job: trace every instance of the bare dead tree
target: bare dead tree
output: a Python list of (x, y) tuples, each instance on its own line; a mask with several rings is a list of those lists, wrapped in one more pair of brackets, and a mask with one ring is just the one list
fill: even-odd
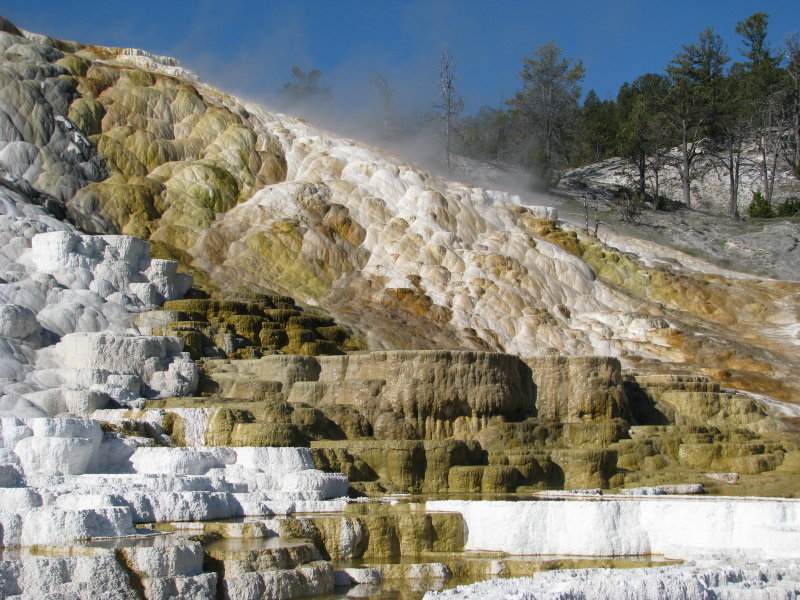
[(394, 91), (390, 87), (388, 81), (384, 75), (378, 73), (370, 79), (381, 97), (381, 104), (383, 120), (384, 136), (387, 140), (392, 136), (394, 126), (394, 118), (393, 95)]
[(440, 60), (439, 81), (439, 92), (437, 102), (434, 106), (438, 111), (443, 123), (443, 148), (447, 172), (451, 173), (451, 143), (453, 136), (453, 129), (455, 121), (463, 109), (463, 99), (455, 88), (455, 65), (446, 45), (442, 49)]
[(783, 89), (759, 98), (751, 116), (751, 130), (756, 152), (756, 160), (749, 161), (757, 171), (763, 187), (763, 192), (768, 202), (772, 203), (776, 176), (779, 169), (779, 160), (784, 154), (788, 140), (791, 135), (792, 119), (787, 110), (786, 94)]
[(598, 236), (599, 227), (601, 224), (598, 213), (598, 209), (599, 201), (596, 195), (592, 193), (582, 195), (581, 200), (584, 211), (584, 219), (585, 225), (584, 230), (587, 235), (597, 238)]

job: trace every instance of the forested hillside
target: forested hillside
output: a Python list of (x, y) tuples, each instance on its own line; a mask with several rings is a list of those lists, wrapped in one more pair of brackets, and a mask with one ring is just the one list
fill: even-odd
[(464, 121), (460, 149), (464, 153), (485, 158), (505, 158), (528, 163), (546, 188), (554, 183), (554, 170), (596, 162), (615, 156), (624, 158), (635, 169), (634, 184), (639, 195), (661, 203), (659, 181), (664, 171), (676, 170), (682, 184), (681, 196), (673, 199), (692, 205), (691, 182), (710, 166), (726, 171), (730, 214), (736, 216), (740, 182), (745, 173), (759, 181), (761, 194), (755, 201), (753, 216), (794, 215), (800, 208), (798, 199), (777, 198), (776, 173), (789, 167), (798, 173), (798, 140), (800, 136), (800, 38), (795, 34), (788, 37), (782, 47), (773, 47), (767, 42), (768, 14), (756, 13), (738, 23), (736, 31), (741, 38), (740, 56), (733, 57), (719, 35), (710, 27), (700, 32), (695, 42), (680, 49), (662, 72), (646, 73), (620, 87), (616, 99), (601, 99), (592, 89), (579, 104), (582, 63), (563, 58), (558, 47), (551, 42), (523, 60), (522, 89), (501, 109), (485, 109)]
[[(663, 208), (672, 200), (691, 207), (698, 202), (692, 185), (713, 170), (715, 186), (726, 188), (726, 203), (714, 208), (735, 217), (795, 216), (800, 209), (796, 189), (785, 185), (786, 178), (800, 177), (798, 158), (800, 134), (800, 38), (796, 32), (777, 42), (769, 41), (769, 14), (759, 11), (739, 21), (735, 29), (740, 43), (731, 49), (711, 26), (699, 32), (694, 43), (681, 46), (667, 64), (621, 85), (615, 97), (602, 98), (594, 91), (581, 88), (586, 72), (581, 58), (567, 57), (557, 42), (549, 41), (521, 59), (518, 90), (494, 106), (482, 106), (473, 114), (465, 114), (458, 76), (470, 66), (460, 64), (445, 46), (442, 51), (436, 97), (429, 107), (397, 107), (391, 82), (381, 73), (371, 78), (380, 103), (380, 119), (369, 124), (378, 143), (407, 150), (412, 140), (422, 137), (437, 144), (436, 162), (451, 176), (459, 163), (450, 159), (454, 155), (528, 169), (534, 189), (554, 189), (564, 171), (616, 157), (624, 162), (626, 194), (635, 201)], [(336, 91), (325, 85), (321, 71), (293, 68), (293, 81), (283, 85), (281, 94), (286, 110), (294, 111), (323, 106)], [(677, 178), (679, 185), (661, 185), (666, 180)], [(421, 157), (416, 145), (413, 154)]]

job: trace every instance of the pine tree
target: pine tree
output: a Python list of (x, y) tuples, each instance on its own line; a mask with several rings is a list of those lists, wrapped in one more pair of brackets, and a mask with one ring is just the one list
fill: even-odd
[(740, 72), (744, 82), (750, 120), (750, 134), (756, 144), (758, 156), (756, 162), (766, 202), (771, 204), (772, 200), (779, 159), (786, 150), (786, 139), (792, 125), (789, 107), (790, 84), (787, 72), (780, 67), (781, 58), (767, 43), (768, 14), (759, 12), (738, 23), (735, 31), (741, 35), (744, 48), (739, 50), (747, 60), (736, 65), (735, 72)]
[(719, 126), (722, 101), (723, 66), (729, 61), (723, 41), (710, 27), (700, 32), (696, 44), (686, 45), (671, 61), (667, 68), (671, 83), (671, 90), (668, 106), (668, 113), (675, 129), (680, 147), (680, 160), (673, 165), (678, 171), (682, 185), (683, 203), (691, 205), (691, 181), (694, 175), (695, 159), (699, 156), (703, 139), (707, 136), (714, 135)]
[(615, 117), (615, 105), (611, 100), (601, 101), (599, 97), (594, 90), (590, 90), (587, 94), (581, 110), (581, 136), (584, 148), (580, 158), (588, 162), (597, 162), (612, 155), (615, 145), (617, 130), (617, 123)]
[(519, 75), (524, 87), (509, 102), (522, 128), (529, 133), (535, 142), (534, 147), (535, 161), (543, 172), (549, 172), (552, 168), (569, 163), (579, 125), (579, 99), (581, 92), (579, 83), (583, 78), (585, 70), (580, 60), (574, 61), (563, 57), (561, 49), (555, 42), (551, 41), (536, 49), (533, 56), (523, 58), (523, 68)]
[(735, 70), (724, 80), (724, 99), (718, 129), (708, 146), (709, 154), (714, 163), (725, 171), (728, 177), (729, 199), (729, 216), (734, 219), (739, 217), (739, 201), (738, 194), (741, 175), (745, 166), (744, 149), (750, 137), (749, 120), (745, 95), (745, 87), (742, 75)]
[(625, 84), (620, 93), (626, 116), (620, 127), (617, 137), (617, 149), (636, 168), (638, 190), (641, 197), (645, 196), (646, 183), (648, 171), (653, 174), (656, 203), (659, 196), (659, 175), (664, 162), (669, 131), (663, 109), (664, 100), (669, 90), (669, 82), (665, 77), (657, 74), (646, 74), (636, 79), (632, 84)]

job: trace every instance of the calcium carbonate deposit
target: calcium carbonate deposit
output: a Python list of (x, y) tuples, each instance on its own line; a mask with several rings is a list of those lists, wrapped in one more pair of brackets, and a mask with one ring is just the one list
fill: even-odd
[(800, 586), (800, 563), (791, 562), (780, 564), (747, 564), (740, 567), (710, 566), (697, 567), (693, 566), (615, 571), (609, 570), (575, 570), (544, 573), (528, 579), (495, 580), (443, 592), (430, 592), (425, 595), (425, 600), (457, 599), (462, 600), (605, 600), (611, 598), (623, 600), (645, 599), (660, 600), (689, 600), (713, 598), (723, 598), (733, 600), (779, 600), (796, 597)]
[(558, 500), (546, 499), (530, 502), (475, 502), (447, 501), (427, 502), (427, 509), (458, 512), (463, 515), (467, 534), (465, 547), (471, 550), (486, 550), (518, 555), (592, 555), (597, 556), (662, 555), (668, 558), (783, 559), (796, 558), (800, 549), (797, 536), (800, 525), (800, 500), (687, 497), (665, 498), (604, 496), (599, 498)]
[[(517, 197), (447, 181), (401, 159), (242, 102), (204, 85), (172, 60), (140, 51), (84, 46), (22, 31), (0, 17), (0, 599), (286, 599), (334, 592), (335, 584), (366, 596), (399, 579), (415, 597), (446, 582), (525, 574), (552, 567), (541, 555), (612, 557), (639, 555), (720, 562), (621, 571), (577, 569), (432, 593), (428, 598), (786, 598), (800, 595), (800, 503), (787, 499), (648, 496), (669, 491), (705, 492), (704, 485), (774, 486), (800, 473), (800, 454), (780, 406), (798, 390), (796, 285), (704, 273), (698, 260), (676, 265), (624, 253), (560, 227), (553, 208), (521, 206)], [(635, 487), (637, 495), (529, 499), (544, 488)], [(525, 502), (419, 500), (417, 494), (518, 494)], [(761, 393), (744, 397), (711, 377)], [(347, 496), (405, 494), (372, 502)]]

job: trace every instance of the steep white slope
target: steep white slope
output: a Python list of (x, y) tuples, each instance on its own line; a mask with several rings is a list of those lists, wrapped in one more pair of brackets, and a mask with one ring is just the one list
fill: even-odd
[[(200, 83), (170, 60), (138, 51), (51, 43), (7, 32), (2, 35), (13, 59), (9, 102), (16, 103), (7, 138), (28, 143), (42, 153), (64, 112), (89, 132), (98, 149), (85, 147), (86, 160), (100, 151), (109, 170), (108, 177), (86, 171), (85, 186), (66, 201), (69, 215), (89, 231), (130, 231), (164, 245), (224, 289), (275, 290), (328, 310), (334, 317), (365, 332), (371, 348), (465, 348), (499, 350), (526, 355), (551, 353), (615, 355), (630, 365), (654, 359), (724, 370), (734, 347), (736, 369), (781, 382), (784, 399), (799, 385), (792, 376), (796, 353), (772, 327), (797, 316), (796, 289), (771, 282), (731, 281), (680, 268), (673, 260), (652, 266), (593, 240), (578, 240), (551, 222), (556, 216), (551, 208), (521, 207), (517, 197), (448, 181), (399, 156), (319, 130), (306, 123), (241, 101)], [(73, 81), (71, 103), (54, 93), (34, 94), (36, 78), (57, 87), (60, 80)], [(17, 180), (45, 191), (44, 180), (14, 157)], [(758, 381), (752, 391), (774, 393), (769, 382)], [(69, 172), (54, 156), (53, 173)], [(38, 107), (33, 116), (19, 110), (24, 104)], [(756, 381), (755, 377), (739, 377), (735, 383)]]
[[(335, 307), (341, 294), (359, 296), (362, 303), (380, 305), (393, 295), (407, 294), (410, 305), (416, 297), (427, 296), (429, 317), (456, 332), (460, 343), (470, 344), (469, 336), (485, 339), (491, 348), (524, 355), (538, 354), (552, 348), (564, 353), (625, 353), (617, 338), (626, 338), (636, 310), (629, 300), (601, 282), (586, 263), (552, 243), (534, 236), (524, 219), (558, 218), (554, 209), (547, 207), (520, 207), (516, 196), (446, 181), (399, 157), (347, 140), (339, 139), (293, 119), (273, 115), (256, 106), (247, 105), (253, 127), (266, 138), (277, 137), (284, 151), (288, 168), (287, 181), (269, 186), (221, 216), (200, 238), (192, 250), (196, 263), (221, 279), (233, 276), (242, 285), (264, 286), (263, 275), (251, 266), (262, 258), (260, 240), (265, 236), (281, 237), (281, 227), (300, 238), (295, 250), (299, 264), (312, 270), (306, 279), (321, 283), (290, 288), (292, 273), (277, 273), (272, 282), (286, 285), (307, 302)], [(209, 255), (218, 252), (220, 244), (229, 244), (224, 258)], [(336, 217), (347, 225), (331, 234)]]

